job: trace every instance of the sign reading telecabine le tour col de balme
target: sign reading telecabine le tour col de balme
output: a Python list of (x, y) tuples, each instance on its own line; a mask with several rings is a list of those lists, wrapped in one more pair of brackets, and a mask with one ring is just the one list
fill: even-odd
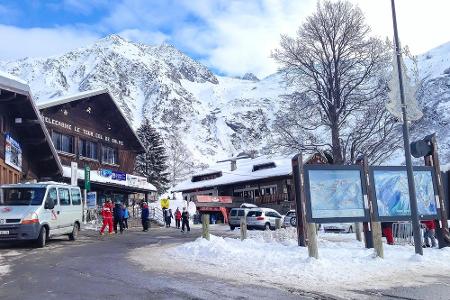
[(84, 134), (84, 135), (108, 142), (120, 145), (124, 145), (123, 141), (103, 135), (104, 134), (97, 133), (90, 130), (86, 129), (70, 124), (51, 118), (47, 117), (43, 115), (43, 120), (47, 123), (56, 126), (58, 126), (67, 130), (73, 131), (77, 133)]

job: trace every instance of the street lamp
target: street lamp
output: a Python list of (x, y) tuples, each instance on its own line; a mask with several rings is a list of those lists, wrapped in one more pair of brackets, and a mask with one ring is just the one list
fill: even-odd
[(423, 255), (422, 243), (420, 235), (420, 225), (418, 215), (416, 192), (413, 171), (409, 138), (409, 133), (407, 113), (407, 109), (405, 101), (405, 95), (404, 91), (402, 70), (401, 61), (401, 50), (399, 44), (395, 6), (395, 0), (391, 0), (392, 14), (394, 34), (395, 49), (397, 60), (398, 77), (400, 94), (401, 106), (403, 121), (403, 135), (405, 155), (408, 183), (411, 215), (412, 220), (413, 234), (415, 249), (415, 253), (418, 254)]

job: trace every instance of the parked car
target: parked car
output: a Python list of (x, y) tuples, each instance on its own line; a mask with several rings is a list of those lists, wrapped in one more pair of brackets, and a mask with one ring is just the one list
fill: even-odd
[(327, 232), (338, 232), (353, 233), (353, 228), (354, 224), (352, 223), (330, 223), (328, 224), (323, 224), (324, 231)]
[(235, 228), (240, 227), (240, 221), (241, 217), (246, 217), (248, 212), (251, 209), (249, 208), (232, 208), (230, 211), (228, 222), (229, 222), (230, 230), (234, 230)]
[(294, 210), (289, 210), (286, 214), (283, 220), (283, 227), (287, 228), (288, 227), (292, 227), (290, 226), (296, 227), (296, 211)]
[(269, 208), (252, 208), (247, 214), (247, 228), (249, 229), (276, 230), (276, 220), (282, 218), (281, 214), (274, 210)]
[(51, 183), (23, 184), (18, 184), (4, 185), (0, 187), (0, 241), (5, 241), (26, 240), (35, 241), (38, 247), (44, 247), (48, 239), (55, 236), (67, 235), (71, 241), (77, 238), (82, 218), (82, 201), (80, 188), (76, 186), (72, 186), (62, 183)]

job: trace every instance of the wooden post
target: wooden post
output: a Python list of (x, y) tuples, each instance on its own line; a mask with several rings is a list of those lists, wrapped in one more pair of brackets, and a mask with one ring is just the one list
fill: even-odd
[(308, 238), (307, 242), (308, 246), (308, 253), (309, 257), (313, 257), (317, 259), (319, 258), (318, 249), (317, 239), (316, 228), (316, 224), (314, 223), (308, 223), (307, 226), (307, 234)]
[(294, 156), (291, 161), (292, 165), (293, 182), (295, 198), (296, 208), (296, 218), (298, 245), (304, 247), (306, 246), (306, 239), (307, 235), (306, 224), (306, 211), (304, 198), (303, 173), (303, 166), (302, 155), (301, 153)]
[(281, 223), (281, 218), (277, 218), (276, 220), (275, 218), (275, 228), (277, 229), (281, 229), (282, 221)]
[(209, 214), (202, 214), (202, 237), (208, 240), (210, 240), (209, 227)]
[(361, 223), (357, 222), (354, 225), (356, 238), (358, 241), (362, 241), (361, 230)]
[(375, 201), (373, 198), (372, 188), (373, 188), (369, 178), (369, 169), (367, 157), (364, 155), (362, 162), (363, 169), (367, 195), (363, 195), (367, 198), (368, 209), (369, 207), (370, 223), (367, 225), (372, 232), (373, 245), (375, 250), (376, 255), (381, 258), (384, 258), (384, 253), (383, 249), (382, 238), (381, 223), (377, 221), (374, 210), (374, 206), (373, 202)]
[(247, 239), (247, 228), (246, 217), (241, 217), (240, 220), (240, 228), (241, 240), (243, 240)]

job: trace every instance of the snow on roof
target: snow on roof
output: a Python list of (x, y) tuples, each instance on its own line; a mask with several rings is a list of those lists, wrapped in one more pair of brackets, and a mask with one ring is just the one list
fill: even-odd
[(30, 89), (26, 81), (23, 80), (11, 74), (4, 72), (0, 70), (0, 87), (5, 87), (7, 90), (7, 87), (11, 87), (17, 90), (24, 91), (22, 92), (30, 94)]
[[(290, 157), (276, 157), (272, 158), (265, 156), (255, 158), (241, 159), (236, 161), (237, 169), (233, 171), (230, 170), (230, 162), (224, 162), (218, 163), (198, 173), (192, 175), (189, 179), (182, 182), (175, 186), (171, 191), (185, 191), (200, 188), (212, 187), (262, 179), (266, 178), (291, 175), (292, 169)], [(212, 179), (194, 182), (192, 182), (192, 177), (211, 174), (218, 172), (222, 172), (222, 176)], [(270, 164), (268, 163), (275, 163), (275, 167), (253, 171), (253, 167), (256, 165)]]
[(144, 150), (145, 148), (140, 139), (137, 135), (128, 119), (124, 114), (114, 98), (109, 92), (106, 88), (101, 88), (97, 89), (80, 92), (75, 94), (69, 95), (54, 99), (50, 99), (45, 101), (42, 101), (37, 105), (40, 110), (64, 104), (83, 99), (96, 96), (103, 94), (107, 94), (112, 100), (118, 110), (130, 129), (140, 145)]
[[(147, 182), (143, 182), (138, 185), (138, 186), (130, 184), (128, 181), (125, 181), (115, 180), (111, 178), (102, 176), (95, 171), (96, 170), (91, 170), (90, 175), (90, 181), (92, 182), (105, 183), (110, 183), (118, 185), (120, 185), (128, 187), (136, 187), (150, 191), (157, 191), (156, 187), (152, 184)], [(71, 178), (71, 167), (67, 166), (63, 166), (63, 176), (67, 178)], [(84, 170), (82, 169), (78, 169), (77, 175), (78, 179), (84, 179)]]

